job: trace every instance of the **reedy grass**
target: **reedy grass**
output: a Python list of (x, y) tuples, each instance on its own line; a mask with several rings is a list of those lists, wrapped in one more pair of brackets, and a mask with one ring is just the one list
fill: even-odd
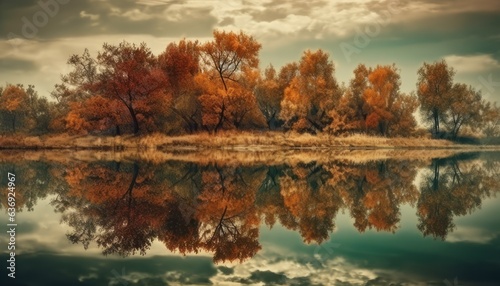
[(257, 132), (223, 131), (215, 134), (203, 133), (175, 136), (169, 136), (158, 133), (136, 136), (131, 135), (117, 136), (79, 136), (64, 134), (41, 136), (24, 136), (20, 135), (8, 136), (0, 136), (0, 149), (86, 149), (119, 150), (131, 149), (140, 150), (189, 150), (212, 149), (225, 149), (241, 151), (275, 150), (290, 149), (357, 149), (370, 148), (375, 149), (424, 148), (428, 149), (445, 148), (489, 148), (485, 146), (461, 145), (447, 140), (440, 140), (423, 137), (397, 138), (391, 138), (372, 136), (361, 134), (353, 134), (345, 136), (333, 136), (325, 133), (316, 135), (294, 133), (296, 132)]

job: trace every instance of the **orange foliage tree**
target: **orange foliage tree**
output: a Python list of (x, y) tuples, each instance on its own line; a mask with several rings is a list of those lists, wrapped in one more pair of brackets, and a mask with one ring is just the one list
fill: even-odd
[[(67, 127), (71, 130), (75, 128), (84, 128), (106, 127), (113, 124), (117, 126), (117, 134), (119, 125), (132, 123), (132, 132), (136, 134), (140, 131), (140, 122), (147, 131), (158, 129), (160, 124), (157, 119), (168, 108), (170, 99), (168, 91), (168, 79), (166, 75), (159, 67), (157, 59), (144, 43), (138, 46), (123, 42), (116, 46), (104, 44), (102, 51), (98, 53), (97, 58), (93, 59), (86, 50), (82, 56), (75, 55), (67, 62), (74, 67), (73, 71), (63, 77), (63, 84), (56, 87), (55, 96), (64, 100), (71, 110), (67, 114), (65, 119)], [(106, 109), (105, 106), (119, 108)], [(90, 99), (95, 96), (99, 96), (101, 98)], [(127, 114), (129, 118), (125, 118), (122, 114)], [(95, 124), (88, 121), (100, 122)], [(81, 110), (92, 108), (95, 110)]]
[(283, 93), (280, 89), (280, 86), (277, 72), (271, 64), (264, 72), (264, 78), (260, 79), (256, 91), (256, 96), (259, 107), (266, 120), (267, 127), (271, 130), (277, 128), (280, 124), (279, 119), (279, 115), (281, 108), (280, 104), (283, 98)]
[(139, 47), (122, 41), (118, 46), (113, 46), (106, 43), (103, 47), (103, 51), (98, 54), (97, 58), (101, 67), (101, 72), (97, 83), (95, 89), (105, 97), (119, 101), (128, 111), (133, 123), (133, 133), (138, 133), (140, 129), (139, 123), (141, 120), (145, 123), (150, 125), (154, 124), (154, 116), (160, 114), (168, 108), (169, 102), (169, 96), (167, 88), (168, 84), (168, 79), (159, 67), (157, 59), (143, 42)]
[[(166, 49), (158, 58), (161, 69), (165, 72), (167, 76), (172, 97), (172, 103), (169, 108), (172, 114), (172, 118), (166, 118), (170, 121), (170, 125), (174, 125), (173, 132), (180, 132), (181, 128), (190, 133), (200, 130), (201, 124), (201, 108), (199, 100), (200, 90), (195, 81), (195, 77), (200, 71), (200, 44), (196, 41), (189, 41), (184, 39), (176, 43), (172, 43), (167, 46)], [(180, 119), (182, 123), (176, 123)], [(181, 127), (175, 125), (183, 125)]]
[(198, 76), (197, 81), (203, 90), (203, 95), (199, 97), (202, 107), (202, 121), (206, 129), (216, 131), (226, 126), (230, 128), (234, 127), (239, 128), (247, 116), (257, 109), (257, 105), (254, 93), (254, 89), (257, 83), (258, 75), (258, 66), (259, 62), (258, 55), (261, 45), (252, 37), (242, 32), (238, 33), (230, 32), (221, 32), (216, 30), (213, 34), (215, 39), (204, 44), (201, 48), (204, 65), (204, 72)]
[(314, 133), (322, 131), (331, 121), (328, 115), (329, 111), (337, 104), (339, 97), (339, 88), (334, 77), (334, 66), (329, 57), (329, 55), (321, 50), (314, 52), (307, 50), (304, 53), (298, 65), (298, 73), (293, 77), (284, 92), (284, 97), (281, 103), (282, 110), (280, 116), (284, 120), (287, 127), (301, 132), (308, 131)]
[(368, 76), (369, 84), (363, 95), (366, 103), (365, 107), (367, 115), (366, 122), (367, 127), (374, 130), (384, 136), (388, 134), (389, 130), (389, 123), (393, 120), (394, 116), (391, 111), (395, 100), (399, 94), (400, 78), (395, 66), (377, 66)]
[(4, 129), (10, 129), (11, 133), (16, 133), (24, 123), (27, 118), (29, 98), (26, 92), (22, 86), (18, 85), (7, 85), (0, 95), (0, 114), (1, 118), (0, 125)]
[(364, 110), (365, 100), (363, 96), (364, 92), (367, 88), (369, 70), (365, 65), (361, 64), (354, 70), (354, 78), (350, 81), (350, 85), (346, 90), (339, 102), (338, 106), (330, 111), (330, 117), (332, 117), (332, 122), (328, 127), (328, 131), (335, 134), (351, 131), (366, 131), (366, 111)]
[(395, 64), (391, 66), (378, 66), (369, 72), (368, 79), (368, 85), (363, 94), (363, 98), (365, 102), (364, 109), (366, 115), (366, 127), (383, 136), (394, 135), (402, 135), (409, 136), (416, 126), (416, 121), (413, 115), (418, 106), (415, 96), (402, 94), (399, 89), (401, 83), (399, 74)]
[(237, 169), (230, 167), (222, 168), (216, 165), (202, 172), (201, 192), (198, 198), (200, 202), (196, 215), (200, 222), (200, 245), (206, 249), (214, 252), (214, 261), (237, 260), (241, 262), (247, 258), (254, 256), (261, 247), (258, 240), (260, 220), (255, 205), (256, 185), (262, 177), (254, 173), (249, 176), (239, 173)]

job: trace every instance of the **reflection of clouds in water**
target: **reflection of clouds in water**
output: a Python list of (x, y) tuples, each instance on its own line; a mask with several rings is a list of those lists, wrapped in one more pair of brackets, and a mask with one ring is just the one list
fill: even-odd
[(485, 229), (477, 227), (462, 226), (457, 228), (452, 232), (450, 232), (446, 240), (446, 241), (451, 242), (470, 242), (483, 244), (487, 244), (496, 238), (500, 236), (500, 234), (497, 229), (496, 232), (493, 232), (489, 229)]
[[(51, 195), (46, 198), (39, 201), (34, 207), (34, 211), (29, 211), (18, 212), (16, 216), (18, 223), (18, 232), (16, 232), (18, 244), (16, 247), (16, 254), (36, 253), (42, 251), (54, 251), (63, 254), (72, 254), (81, 253), (83, 250), (81, 245), (71, 244), (66, 237), (66, 233), (71, 229), (65, 225), (60, 224), (61, 214), (54, 212), (54, 208), (50, 203), (57, 195)], [(96, 255), (102, 252), (98, 249), (93, 249), (89, 248), (85, 255)], [(33, 225), (36, 226), (25, 231), (25, 225)]]
[(266, 285), (298, 285), (303, 282), (309, 285), (404, 285), (427, 285), (416, 281), (425, 279), (414, 278), (413, 281), (405, 274), (387, 270), (374, 270), (365, 268), (352, 264), (342, 257), (338, 257), (328, 260), (322, 261), (321, 265), (314, 263), (301, 261), (303, 258), (296, 257), (283, 260), (278, 256), (266, 255), (258, 255), (253, 259), (233, 267), (234, 272), (228, 275), (219, 270), (215, 276), (210, 279), (213, 284), (218, 285), (236, 285), (241, 284)]
[[(283, 192), (273, 187), (256, 190), (244, 187), (264, 185), (264, 174), (270, 171), (263, 168), (243, 167), (236, 169), (223, 166), (218, 170), (193, 168), (187, 165), (179, 169), (179, 164), (169, 169), (168, 165), (153, 168), (163, 172), (136, 182), (133, 198), (139, 202), (136, 212), (144, 216), (129, 232), (137, 236), (138, 229), (152, 222), (154, 227), (167, 225), (166, 234), (178, 233), (188, 223), (199, 221), (206, 224), (192, 226), (194, 230), (212, 222), (214, 212), (217, 223), (226, 208), (206, 209), (209, 219), (190, 209), (185, 213), (184, 203), (198, 200), (195, 192), (191, 197), (192, 183), (176, 184), (169, 205), (163, 202), (166, 192), (152, 193), (143, 190), (155, 190), (172, 184), (159, 178), (177, 178), (181, 170), (189, 170), (188, 174), (206, 179), (223, 177), (224, 180), (201, 180), (201, 193), (212, 194), (220, 185), (236, 194), (255, 194), (261, 213), (269, 212), (277, 217), (272, 230), (263, 231), (270, 226), (256, 220), (250, 226), (261, 224), (257, 237), (263, 249), (242, 264), (234, 263), (213, 266), (210, 258), (215, 254), (199, 248), (206, 264), (202, 267), (215, 270), (192, 278), (197, 269), (182, 269), (180, 257), (172, 255), (156, 237), (144, 258), (130, 259), (143, 261), (145, 268), (127, 264), (126, 260), (121, 260), (127, 271), (121, 274), (122, 264), (114, 268), (118, 274), (113, 285), (118, 285), (121, 278), (131, 285), (148, 283), (182, 285), (211, 283), (223, 285), (254, 284), (321, 285), (417, 285), (415, 281), (423, 281), (427, 278), (449, 277), (454, 274), (445, 270), (454, 271), (470, 260), (470, 254), (474, 252), (483, 259), (492, 251), (497, 234), (498, 200), (490, 198), (487, 191), (495, 189), (496, 183), (490, 176), (467, 161), (456, 160), (450, 162), (437, 162), (423, 171), (418, 171), (415, 166), (389, 160), (364, 164), (348, 164), (344, 162), (334, 162), (325, 165), (307, 164), (291, 167), (282, 167), (280, 174), (285, 174), (301, 196), (288, 196), (290, 205), (282, 204)], [(82, 176), (83, 184), (78, 183), (67, 193), (61, 191), (61, 197), (68, 196), (69, 206), (62, 200), (50, 203), (57, 198), (52, 194), (36, 202), (33, 212), (20, 212), (19, 244), (22, 252), (37, 255), (42, 251), (54, 252), (75, 259), (92, 258), (106, 264), (115, 263), (100, 256), (102, 250), (93, 243), (87, 252), (80, 244), (71, 245), (65, 235), (73, 229), (61, 221), (61, 214), (53, 209), (62, 209), (71, 212), (80, 210), (79, 220), (89, 215), (89, 205), (96, 211), (107, 210), (121, 202), (126, 189), (134, 179), (131, 165), (121, 164), (121, 173), (108, 166), (102, 168), (111, 182), (96, 180), (91, 176)], [(325, 248), (317, 250), (316, 245), (304, 245), (306, 238), (299, 227), (304, 218), (319, 218), (308, 206), (314, 206), (316, 211), (331, 211), (331, 205), (323, 203), (341, 199), (346, 203), (345, 212), (333, 217), (324, 216), (326, 221), (335, 221), (336, 233), (326, 232), (333, 241), (322, 244)], [(445, 242), (422, 239), (417, 233), (415, 214), (422, 210), (424, 215), (445, 209), (444, 218), (462, 218), (455, 222), (457, 226)], [(362, 235), (352, 231), (353, 217), (363, 223), (373, 213), (389, 217), (411, 214), (412, 220), (402, 221), (412, 233), (410, 237), (398, 230), (397, 235), (375, 232), (387, 228), (365, 227)], [(103, 273), (83, 267), (72, 274), (86, 282), (94, 279), (97, 272), (102, 279)], [(475, 182), (490, 182), (489, 188), (459, 188), (469, 181), (473, 187)], [(253, 206), (254, 197), (250, 197), (247, 205), (234, 198), (236, 215), (239, 209)], [(407, 191), (417, 172), (422, 174), (421, 181), (412, 192)], [(331, 226), (312, 219), (302, 226), (314, 225), (326, 229)], [(111, 218), (108, 211), (95, 218), (97, 222), (108, 222)], [(439, 188), (432, 189), (435, 170), (439, 170)], [(205, 206), (218, 205), (219, 197), (205, 199)], [(230, 241), (217, 249), (223, 252), (235, 245)], [(141, 165), (140, 178), (145, 178), (149, 166)], [(426, 226), (432, 226), (440, 215), (424, 221)], [(484, 273), (494, 273), (492, 264), (482, 268)], [(116, 181), (123, 182), (123, 190), (113, 190)], [(154, 219), (168, 212), (172, 216), (168, 220)], [(153, 266), (155, 255), (161, 255), (159, 267)], [(480, 211), (477, 206), (475, 198), (485, 202)], [(329, 196), (344, 186), (339, 196)], [(241, 221), (236, 220), (233, 225), (241, 228)], [(277, 181), (285, 175), (276, 175), (272, 178)], [(185, 243), (190, 245), (197, 240), (187, 239)], [(195, 237), (189, 232), (185, 232), (185, 238)], [(466, 244), (450, 243), (459, 241), (474, 242)], [(95, 165), (84, 166), (95, 172)], [(358, 209), (368, 202), (367, 210)], [(89, 204), (81, 204), (81, 199), (89, 200)], [(363, 211), (359, 217), (352, 210)], [(153, 213), (150, 206), (159, 206)], [(419, 205), (404, 202), (415, 202), (418, 197)], [(461, 183), (451, 183), (457, 177)], [(331, 183), (331, 189), (321, 189)], [(339, 245), (330, 252), (328, 247)], [(408, 257), (406, 264), (398, 264)], [(104, 188), (108, 197), (102, 194)]]
[(286, 285), (389, 285), (389, 283), (383, 284), (366, 284), (370, 281), (389, 281), (387, 278), (396, 275), (386, 275), (382, 277), (373, 270), (367, 269), (351, 263), (347, 258), (336, 255), (329, 255), (318, 259), (317, 255), (311, 251), (315, 248), (313, 246), (305, 250), (301, 249), (296, 252), (293, 251), (293, 245), (284, 246), (274, 243), (267, 246), (252, 259), (240, 264), (232, 265), (233, 272), (228, 274), (220, 271), (210, 280), (216, 285), (233, 285), (227, 282), (257, 285), (264, 285), (259, 283), (265, 283), (265, 285), (275, 285), (279, 284)]

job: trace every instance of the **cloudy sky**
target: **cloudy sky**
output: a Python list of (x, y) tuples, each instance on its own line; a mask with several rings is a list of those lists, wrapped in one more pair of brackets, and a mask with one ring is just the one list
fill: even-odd
[(59, 82), (60, 75), (69, 71), (66, 61), (71, 54), (81, 54), (86, 47), (95, 55), (104, 42), (116, 44), (124, 40), (135, 43), (146, 42), (156, 55), (163, 51), (168, 43), (185, 38), (205, 41), (210, 39), (213, 29), (242, 30), (256, 37), (263, 47), (260, 54), (262, 69), (271, 63), (277, 67), (289, 62), (299, 60), (303, 50), (320, 48), (329, 52), (336, 66), (336, 76), (339, 82), (348, 82), (357, 63), (364, 63), (370, 66), (395, 63), (401, 70), (403, 92), (414, 91), (417, 78), (416, 72), (424, 61), (431, 62), (444, 58), (457, 70), (455, 81), (464, 82), (482, 90), (487, 99), (500, 101), (500, 7), (500, 0), (425, 0), (417, 1), (401, 0), (310, 0), (306, 1), (290, 0), (112, 0), (0, 0), (0, 85), (11, 83), (35, 84), (40, 94), (48, 96), (54, 85)]

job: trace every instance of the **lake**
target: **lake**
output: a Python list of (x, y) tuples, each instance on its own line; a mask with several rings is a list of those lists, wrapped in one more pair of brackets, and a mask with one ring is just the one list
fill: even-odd
[[(186, 152), (160, 158), (91, 152), (74, 154), (52, 152), (45, 154), (34, 152), (4, 153), (0, 157), (1, 219), (2, 285), (344, 285), (500, 285), (500, 152), (471, 152), (421, 157), (400, 152), (397, 156), (367, 156), (375, 151), (367, 150), (364, 156), (347, 153), (337, 156), (281, 154), (279, 161), (271, 154), (252, 159), (253, 154), (230, 152), (220, 157)], [(10, 231), (15, 222), (15, 279), (8, 276)], [(15, 221), (9, 221), (8, 202), (9, 182), (15, 182)]]

